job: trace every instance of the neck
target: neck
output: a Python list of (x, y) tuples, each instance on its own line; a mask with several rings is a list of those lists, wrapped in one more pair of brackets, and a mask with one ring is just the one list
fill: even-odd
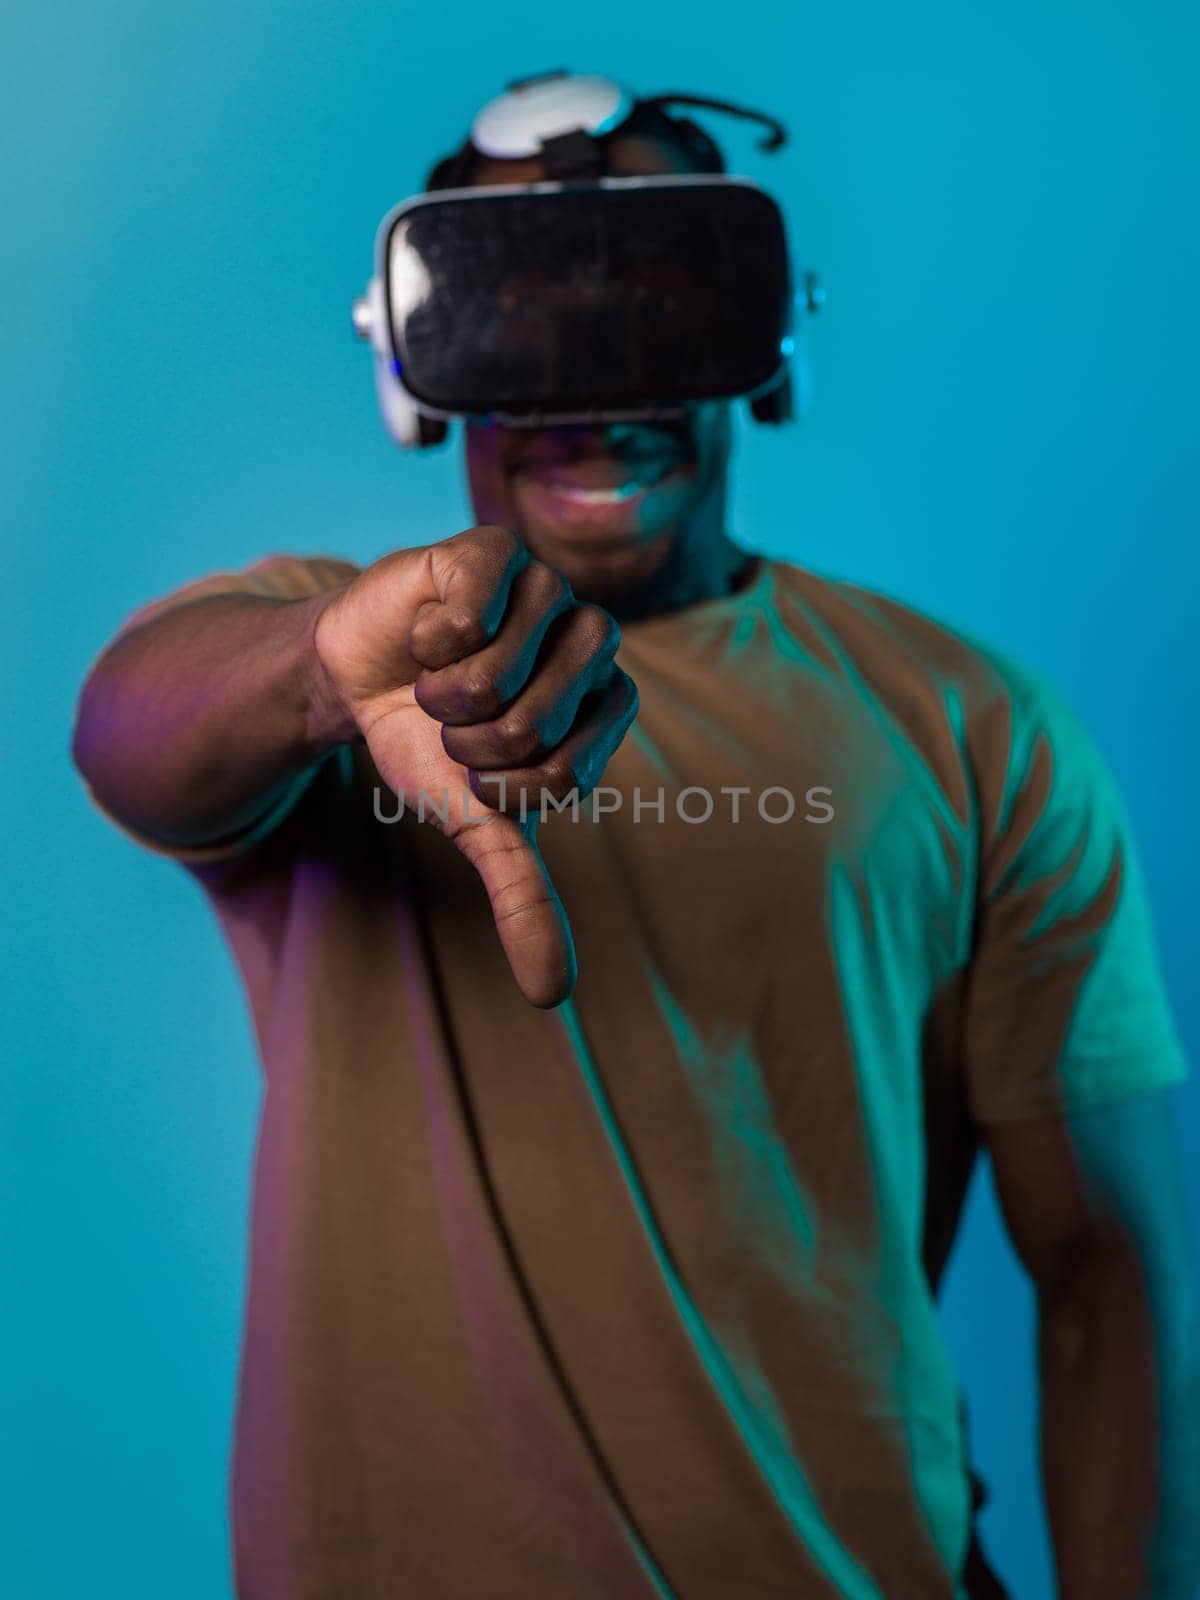
[(580, 596), (604, 605), (619, 622), (632, 622), (671, 612), (696, 603), (734, 593), (746, 583), (755, 564), (753, 556), (735, 545), (723, 529), (717, 538), (697, 545), (682, 537), (673, 541), (660, 568), (641, 583), (626, 584), (602, 594)]

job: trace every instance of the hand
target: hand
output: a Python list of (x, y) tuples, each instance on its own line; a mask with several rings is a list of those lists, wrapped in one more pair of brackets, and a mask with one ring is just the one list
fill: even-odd
[(317, 656), (333, 695), (365, 739), (381, 777), (412, 803), (420, 789), (438, 803), (448, 798), (448, 822), (427, 807), (425, 818), (444, 832), (475, 867), (487, 890), (499, 936), (518, 986), (533, 1005), (558, 1005), (574, 987), (575, 963), (569, 924), (537, 849), (536, 831), (543, 794), (561, 802), (576, 788), (581, 798), (594, 787), (637, 711), (636, 687), (614, 661), (620, 633), (614, 620), (598, 607), (578, 603), (562, 575), (530, 557), (515, 535), (500, 527), (480, 526), (430, 546), (393, 553), (367, 569), (324, 607), (313, 632)]

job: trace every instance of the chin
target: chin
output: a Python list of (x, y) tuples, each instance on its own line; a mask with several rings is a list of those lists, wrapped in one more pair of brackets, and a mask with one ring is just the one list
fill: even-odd
[(530, 554), (561, 572), (578, 598), (619, 611), (622, 598), (631, 598), (651, 584), (668, 563), (677, 542), (678, 530), (674, 523), (654, 533), (643, 532), (635, 538), (598, 540), (582, 538), (573, 532), (565, 535), (559, 530), (520, 529)]

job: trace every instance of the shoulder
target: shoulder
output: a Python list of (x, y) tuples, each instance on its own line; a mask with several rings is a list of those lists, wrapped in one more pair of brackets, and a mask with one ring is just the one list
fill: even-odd
[(923, 684), (939, 695), (953, 695), (972, 719), (1004, 711), (1022, 721), (1065, 708), (1050, 680), (966, 630), (876, 590), (842, 579), (818, 574), (790, 563), (772, 562), (779, 602), (806, 611), (833, 649), (876, 690)]
[(243, 571), (242, 577), (247, 587), (265, 595), (285, 599), (309, 598), (346, 582), (358, 575), (361, 569), (356, 563), (325, 554), (304, 556), (285, 553), (264, 556)]
[(780, 562), (774, 564), (776, 602), (782, 614), (794, 613), (789, 626), (807, 626), (830, 661), (927, 752), (949, 752), (970, 771), (985, 823), (997, 823), (1011, 808), (1015, 790), (1032, 778), (1036, 789), (1076, 808), (1110, 787), (1106, 764), (1088, 730), (1049, 678), (964, 630), (872, 589)]
[(126, 618), (120, 632), (124, 633), (193, 601), (224, 595), (249, 595), (281, 600), (308, 599), (350, 580), (362, 569), (354, 563), (334, 556), (278, 553), (265, 556), (244, 567), (218, 570), (184, 583), (164, 595), (141, 606)]

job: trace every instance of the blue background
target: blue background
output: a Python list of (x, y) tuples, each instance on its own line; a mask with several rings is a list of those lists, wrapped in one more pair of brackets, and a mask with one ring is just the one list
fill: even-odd
[[(48, 20), (10, 13), (3, 48), (5, 250), (0, 265), (4, 360), (3, 882), (6, 931), (0, 1170), (6, 1304), (1, 1330), (4, 1573), (25, 1599), (221, 1600), (228, 1592), (224, 1493), (258, 1076), (243, 1001), (213, 920), (183, 871), (142, 855), (92, 814), (66, 758), (73, 699), (90, 659), (129, 608), (193, 575), (279, 550), (372, 556), (450, 533), (469, 522), (456, 451), (405, 460), (386, 443), (374, 412), (369, 356), (352, 341), (347, 312), (368, 273), (374, 225), (508, 77), (561, 64), (763, 104), (790, 122), (794, 144), (770, 163), (738, 124), (710, 123), (740, 168), (785, 200), (797, 249), (825, 272), (830, 307), (814, 331), (817, 407), (804, 430), (740, 430), (733, 526), (749, 544), (881, 587), (969, 629), (1052, 674), (1097, 734), (1121, 782), (1140, 837), (1168, 980), (1194, 1057), (1200, 1004), (1187, 985), (1197, 901), (1195, 688), (1197, 280), (1197, 13), (1193, 4), (1016, 0), (1002, 6), (628, 3), (546, 10), (458, 5), (66, 0)], [(977, 1451), (995, 1494), (985, 1525), (1000, 1564), (1024, 1600), (1051, 1593), (1034, 1478), (1030, 1303), (980, 1181), (948, 1294), (949, 1335), (971, 1396)], [(1179, 1097), (1194, 1207), (1200, 1170), (1196, 1087)]]

